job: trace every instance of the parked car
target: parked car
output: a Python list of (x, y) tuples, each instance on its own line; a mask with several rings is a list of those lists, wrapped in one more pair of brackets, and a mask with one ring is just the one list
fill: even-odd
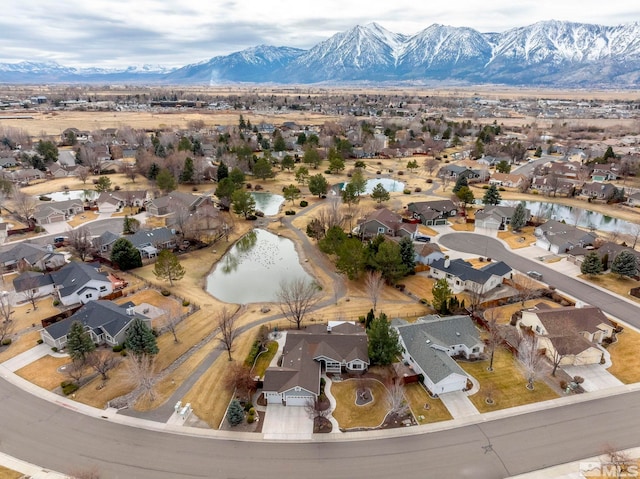
[(429, 242), (431, 241), (431, 238), (426, 236), (416, 236), (415, 241), (428, 243)]
[(540, 273), (536, 271), (529, 271), (528, 270), (527, 275), (532, 278), (540, 281), (543, 279), (543, 275)]

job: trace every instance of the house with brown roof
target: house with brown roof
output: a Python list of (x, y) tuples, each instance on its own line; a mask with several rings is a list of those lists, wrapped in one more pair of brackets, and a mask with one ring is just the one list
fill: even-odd
[(320, 393), (320, 379), (322, 372), (338, 374), (342, 372), (359, 373), (365, 372), (369, 364), (367, 336), (363, 328), (354, 323), (335, 321), (326, 325), (317, 325), (309, 326), (305, 329), (288, 331), (282, 354), (281, 366), (268, 368), (265, 373), (263, 384), (263, 393), (268, 403), (295, 406), (304, 406), (317, 398)]
[(512, 174), (496, 172), (497, 173), (492, 174), (489, 183), (498, 186), (508, 187), (515, 188), (519, 188), (526, 180), (526, 176), (519, 174)]
[(540, 347), (545, 350), (546, 356), (552, 361), (560, 359), (559, 365), (574, 365), (599, 364), (603, 355), (603, 351), (600, 346), (604, 340), (613, 336), (615, 327), (599, 308), (592, 306), (576, 307), (572, 306), (556, 308), (552, 308), (541, 302), (533, 308), (522, 311), (522, 317), (518, 324), (524, 327), (531, 328), (532, 333), (538, 334)]
[(413, 239), (417, 233), (417, 224), (407, 223), (402, 222), (402, 217), (398, 214), (393, 212), (386, 208), (380, 208), (370, 213), (358, 224), (357, 229), (359, 235), (364, 239), (374, 237), (380, 234), (395, 237), (403, 237), (407, 236)]

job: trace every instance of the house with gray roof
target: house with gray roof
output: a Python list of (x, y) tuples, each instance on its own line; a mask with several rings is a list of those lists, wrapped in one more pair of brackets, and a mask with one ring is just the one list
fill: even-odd
[(132, 235), (125, 236), (140, 252), (142, 257), (151, 258), (157, 256), (160, 250), (165, 249), (174, 249), (177, 245), (177, 238), (176, 231), (165, 227), (148, 230), (140, 230)]
[(403, 237), (407, 236), (413, 239), (416, 235), (417, 231), (417, 224), (408, 223), (402, 222), (402, 217), (398, 214), (386, 208), (381, 208), (375, 210), (367, 215), (357, 226), (357, 231), (361, 238), (368, 239), (376, 236), (380, 234), (393, 237)]
[(38, 225), (49, 224), (64, 221), (68, 219), (72, 216), (84, 212), (84, 204), (82, 200), (75, 200), (68, 200), (53, 202), (48, 202), (37, 205), (33, 218)]
[(71, 262), (64, 267), (57, 271), (50, 273), (60, 301), (66, 306), (73, 305), (80, 303), (85, 304), (113, 293), (113, 285), (106, 272), (100, 271), (100, 263), (90, 263)]
[(414, 218), (419, 219), (422, 224), (427, 225), (446, 225), (448, 222), (448, 218), (455, 217), (457, 214), (457, 206), (450, 200), (435, 200), (433, 201), (413, 202), (408, 204), (407, 208)]
[(461, 259), (457, 259), (451, 260), (447, 257), (431, 262), (430, 269), (430, 275), (437, 280), (445, 278), (447, 282), (454, 293), (459, 293), (465, 290), (480, 294), (484, 294), (502, 284), (505, 279), (510, 279), (512, 275), (512, 268), (502, 261), (490, 262), (484, 266), (476, 269), (471, 264)]
[(415, 259), (416, 262), (425, 265), (431, 265), (434, 261), (445, 258), (445, 254), (441, 250), (439, 245), (434, 243), (414, 243)]
[(66, 264), (64, 255), (56, 252), (49, 248), (23, 242), (4, 248), (0, 253), (0, 265), (4, 272), (11, 271), (18, 269), (25, 270), (29, 269), (48, 270), (56, 269)]
[(396, 319), (392, 321), (392, 326), (397, 330), (403, 350), (403, 361), (419, 375), (424, 376), (423, 383), (431, 393), (436, 395), (456, 391), (466, 390), (469, 377), (452, 357), (463, 356), (468, 359), (475, 359), (480, 358), (484, 350), (484, 344), (480, 337), (479, 332), (469, 316), (459, 316), (441, 317), (437, 315), (429, 315), (420, 318), (414, 323), (408, 323), (404, 320)]
[[(486, 205), (483, 209), (479, 210), (475, 213), (475, 226), (490, 229), (505, 229), (511, 223), (511, 219), (516, 208), (515, 206), (493, 205)], [(525, 220), (528, 221), (531, 219), (531, 214), (529, 210), (525, 208)]]
[(13, 279), (13, 283), (15, 294), (12, 299), (14, 305), (26, 302), (32, 299), (40, 298), (52, 294), (55, 290), (54, 284), (50, 274), (33, 271), (26, 271)]
[(597, 237), (595, 233), (584, 231), (574, 226), (570, 225), (554, 220), (549, 220), (544, 223), (535, 229), (534, 233), (537, 239), (535, 245), (553, 253), (564, 253), (571, 250), (576, 247), (583, 247), (593, 245)]
[(89, 333), (94, 343), (115, 346), (124, 342), (126, 333), (129, 327), (136, 318), (141, 319), (150, 326), (150, 319), (135, 311), (133, 302), (129, 302), (119, 306), (111, 301), (99, 300), (87, 303), (70, 317), (46, 327), (40, 331), (41, 339), (48, 345), (61, 349), (65, 347), (67, 342), (67, 335), (73, 323), (77, 321), (81, 322)]
[(326, 325), (312, 325), (303, 330), (288, 330), (285, 345), (283, 349), (281, 366), (269, 367), (265, 372), (263, 390), (267, 402), (295, 406), (305, 406), (320, 394), (320, 376), (323, 371), (328, 373), (355, 372), (360, 373), (366, 371), (369, 364), (367, 335), (362, 327), (353, 323), (337, 321)]
[(146, 207), (148, 214), (155, 216), (162, 216), (170, 214), (174, 211), (176, 207), (184, 207), (191, 211), (194, 211), (203, 204), (210, 200), (205, 195), (194, 195), (187, 193), (183, 193), (176, 191), (174, 191), (166, 195), (155, 199), (147, 203)]

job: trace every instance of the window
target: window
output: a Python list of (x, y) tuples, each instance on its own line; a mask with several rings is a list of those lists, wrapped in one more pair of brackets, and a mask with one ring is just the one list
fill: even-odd
[(359, 363), (354, 363), (351, 368), (354, 369), (362, 369), (362, 365)]
[(106, 291), (107, 287), (106, 289), (106, 286), (100, 286), (100, 290), (101, 292)]
[(85, 296), (86, 299), (92, 298), (92, 293), (87, 293)]
[(378, 234), (384, 234), (385, 232), (385, 228), (383, 227), (378, 227), (377, 230)]
[(479, 352), (479, 347), (474, 347), (472, 350), (473, 353), (475, 353)]

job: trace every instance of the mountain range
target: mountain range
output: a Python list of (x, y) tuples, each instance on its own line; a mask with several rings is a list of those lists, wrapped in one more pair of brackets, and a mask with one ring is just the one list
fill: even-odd
[(608, 26), (550, 20), (508, 30), (502, 33), (482, 33), (470, 28), (434, 24), (414, 35), (396, 34), (373, 22), (338, 33), (308, 50), (262, 45), (171, 70), (153, 66), (135, 67), (118, 70), (68, 68), (55, 63), (34, 63), (0, 64), (0, 83), (94, 83), (105, 82), (207, 85), (241, 83), (308, 84), (334, 85), (360, 83), (421, 85), (464, 84), (485, 84), (585, 88), (632, 88), (640, 86), (640, 23)]

